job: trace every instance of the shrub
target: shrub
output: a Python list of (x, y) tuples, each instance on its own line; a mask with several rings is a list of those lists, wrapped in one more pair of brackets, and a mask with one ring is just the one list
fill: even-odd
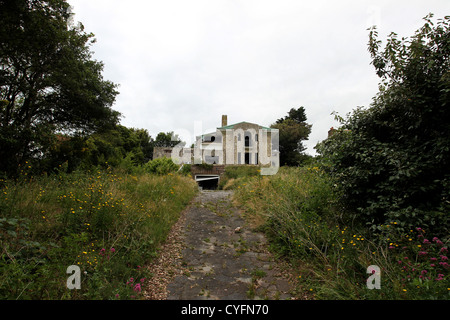
[(399, 238), (400, 241), (396, 243), (390, 243), (389, 249), (393, 258), (397, 261), (394, 271), (399, 279), (399, 286), (403, 295), (406, 297), (414, 299), (439, 299), (448, 298), (448, 281), (450, 277), (450, 266), (448, 258), (448, 244), (449, 240), (441, 240), (437, 237), (427, 238), (424, 228), (416, 228), (415, 232), (412, 230), (403, 237)]
[(161, 157), (163, 158), (157, 158), (152, 160), (145, 164), (144, 168), (145, 168), (147, 172), (156, 174), (161, 175), (165, 175), (169, 173), (177, 172), (179, 168), (179, 166), (174, 163), (171, 158)]
[(428, 16), (425, 25), (410, 39), (397, 40), (395, 33), (391, 34), (384, 51), (379, 50), (380, 43), (375, 30), (371, 31), (369, 50), (372, 54), (373, 64), (382, 80), (381, 89), (369, 109), (358, 108), (346, 119), (340, 118), (343, 125), (333, 136), (321, 144), (317, 148), (330, 170), (338, 186), (342, 189), (349, 212), (357, 212), (357, 219), (375, 229), (387, 221), (395, 220), (407, 230), (418, 225), (426, 226), (441, 234), (448, 234), (449, 230), (450, 159), (450, 125), (447, 120), (450, 116), (450, 79), (449, 75), (450, 39), (449, 17), (439, 21), (435, 27)]
[[(317, 165), (304, 168), (281, 168), (277, 175), (268, 177), (254, 177), (241, 184), (235, 189), (234, 198), (244, 211), (246, 217), (252, 224), (265, 232), (268, 236), (272, 250), (278, 255), (288, 259), (294, 265), (293, 272), (297, 274), (298, 284), (303, 296), (305, 291), (320, 299), (441, 299), (448, 298), (448, 280), (450, 276), (450, 268), (447, 260), (448, 238), (439, 238), (431, 235), (427, 237), (422, 228), (404, 231), (403, 227), (396, 221), (380, 225), (380, 231), (375, 235), (363, 226), (354, 225), (352, 220), (348, 220), (340, 201), (341, 197), (327, 172), (322, 170)], [(367, 269), (371, 265), (378, 265), (381, 270), (381, 290), (369, 290), (366, 285)]]

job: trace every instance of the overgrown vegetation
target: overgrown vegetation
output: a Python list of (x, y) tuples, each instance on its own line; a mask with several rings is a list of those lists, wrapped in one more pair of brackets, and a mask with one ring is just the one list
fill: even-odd
[(431, 16), (427, 16), (423, 27), (411, 38), (398, 40), (395, 33), (391, 33), (384, 50), (380, 50), (381, 42), (377, 38), (376, 30), (371, 30), (369, 48), (377, 73), (381, 78), (380, 90), (369, 109), (359, 108), (345, 119), (341, 117), (342, 127), (337, 130), (332, 137), (318, 146), (318, 150), (336, 182), (344, 193), (346, 206), (370, 227), (375, 230), (388, 221), (396, 221), (404, 230), (420, 225), (441, 235), (449, 235), (450, 187), (450, 122), (450, 68), (450, 16), (439, 20), (435, 26)]
[[(242, 180), (235, 185), (235, 200), (244, 210), (248, 219), (269, 237), (273, 252), (290, 260), (294, 267), (298, 281), (300, 292), (308, 292), (311, 298), (322, 299), (448, 299), (450, 295), (448, 284), (450, 272), (447, 255), (449, 237), (439, 238), (421, 227), (405, 230), (394, 220), (381, 224), (378, 233), (374, 233), (353, 219), (350, 219), (340, 201), (342, 195), (334, 185), (331, 176), (317, 165), (299, 168), (281, 168), (276, 176), (254, 176), (249, 179)], [(371, 264), (381, 267), (381, 290), (369, 290), (366, 285), (367, 269)]]
[[(154, 147), (172, 146), (179, 142), (173, 132), (159, 133), (154, 140), (145, 129), (128, 128), (119, 124), (120, 113), (112, 109), (117, 93), (117, 85), (102, 78), (103, 63), (92, 59), (91, 47), (95, 41), (93, 34), (85, 31), (82, 23), (74, 24), (69, 4), (64, 0), (40, 1), (0, 1), (0, 154), (0, 299), (126, 299), (139, 297), (144, 278), (152, 275), (143, 266), (157, 254), (157, 247), (165, 237), (181, 211), (194, 195), (197, 189), (194, 180), (185, 176), (189, 174), (188, 167), (182, 170), (169, 159), (151, 159)], [(82, 282), (80, 289), (69, 290), (66, 284), (68, 266), (80, 266)]]
[[(197, 187), (193, 179), (176, 174), (156, 175), (141, 173), (134, 175), (116, 171), (112, 169), (67, 173), (63, 170), (54, 175), (35, 177), (27, 174), (32, 168), (24, 167), (18, 180), (1, 180), (0, 215), (0, 299), (128, 299), (139, 298), (144, 280), (151, 275), (151, 271), (143, 267), (158, 254), (157, 247), (165, 238), (172, 225), (178, 218), (180, 212), (196, 193)], [(65, 286), (69, 275), (65, 272), (70, 265), (80, 266), (81, 273), (81, 289), (70, 290)]]
[(41, 158), (49, 153), (57, 133), (76, 133), (83, 136), (91, 134), (97, 130), (110, 128), (118, 123), (120, 113), (112, 109), (117, 93), (117, 85), (102, 78), (103, 63), (93, 59), (90, 47), (95, 42), (93, 34), (85, 32), (83, 24), (71, 25), (70, 5), (65, 0), (40, 1), (18, 0), (0, 2), (0, 148), (0, 170), (8, 174), (17, 173), (18, 164), (23, 164), (33, 158)]
[(247, 165), (243, 166), (236, 165), (234, 166), (226, 166), (225, 170), (220, 179), (218, 188), (226, 190), (232, 189), (240, 183), (247, 180), (252, 177), (258, 176), (260, 173), (260, 167), (256, 166), (251, 166)]
[[(333, 299), (450, 299), (449, 281), (450, 267), (448, 262), (450, 195), (450, 127), (448, 123), (450, 107), (450, 17), (439, 19), (435, 26), (431, 15), (425, 18), (425, 24), (412, 38), (398, 40), (396, 34), (392, 33), (383, 52), (375, 29), (371, 29), (369, 47), (377, 73), (381, 78), (380, 90), (369, 109), (358, 108), (345, 119), (337, 116), (343, 125), (332, 136), (317, 146), (320, 156), (308, 166), (300, 168), (282, 168), (275, 177), (251, 177), (235, 184), (235, 199), (245, 210), (248, 216), (268, 234), (275, 252), (290, 259), (297, 266), (300, 286), (316, 298)], [(369, 290), (366, 284), (368, 266), (377, 265), (381, 271), (381, 290)]]
[(305, 153), (306, 148), (303, 144), (303, 141), (308, 139), (308, 137), (311, 132), (311, 125), (306, 122), (307, 120), (305, 108), (302, 106), (297, 109), (291, 108), (287, 115), (283, 118), (278, 119), (271, 127), (279, 130), (279, 141), (280, 161), (280, 165), (295, 166), (300, 165), (309, 160), (310, 156)]
[[(157, 248), (197, 189), (187, 164), (181, 168), (167, 158), (151, 160), (154, 147), (176, 145), (173, 133), (159, 133), (155, 140), (143, 129), (127, 128), (119, 124), (120, 113), (112, 109), (118, 86), (102, 77), (103, 64), (92, 59), (93, 34), (85, 32), (82, 24), (71, 25), (69, 5), (65, 0), (39, 1), (18, 0), (0, 2), (0, 245), (0, 299), (126, 299), (139, 297), (142, 281), (151, 274), (143, 266), (157, 254)], [(288, 165), (311, 164), (300, 168), (281, 168), (277, 175), (262, 177), (257, 166), (228, 166), (218, 187), (236, 190), (235, 197), (253, 223), (269, 235), (274, 252), (290, 259), (297, 266), (300, 287), (316, 298), (339, 299), (449, 299), (449, 266), (448, 262), (450, 191), (450, 16), (433, 23), (431, 14), (413, 37), (400, 40), (392, 32), (383, 51), (375, 29), (370, 30), (369, 49), (376, 72), (381, 78), (380, 90), (369, 109), (359, 108), (345, 118), (337, 116), (342, 125), (331, 137), (316, 147), (320, 156), (313, 161), (303, 154), (303, 142), (311, 131), (303, 107), (292, 109), (272, 126), (280, 129), (281, 164)], [(369, 290), (366, 285), (367, 267), (372, 265), (381, 267), (381, 290)], [(82, 273), (81, 290), (69, 290), (66, 285), (68, 266), (80, 266)]]

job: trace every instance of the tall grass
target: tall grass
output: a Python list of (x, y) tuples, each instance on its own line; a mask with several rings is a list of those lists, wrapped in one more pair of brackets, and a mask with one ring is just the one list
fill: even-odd
[[(448, 239), (439, 239), (423, 233), (423, 229), (404, 231), (396, 226), (395, 221), (383, 226), (382, 230), (375, 235), (364, 226), (357, 225), (345, 215), (339, 200), (341, 196), (326, 173), (316, 167), (281, 168), (277, 175), (268, 177), (255, 176), (238, 182), (234, 185), (236, 202), (245, 210), (247, 217), (256, 223), (260, 229), (267, 233), (274, 252), (290, 259), (296, 267), (299, 286), (310, 295), (321, 299), (448, 299), (450, 295), (448, 283), (450, 267), (447, 261)], [(368, 289), (366, 282), (369, 276), (366, 269), (373, 264), (381, 268), (382, 288), (372, 290)]]
[(221, 189), (227, 190), (228, 189), (232, 189), (240, 183), (247, 180), (260, 175), (260, 166), (242, 165), (236, 165), (234, 166), (227, 166), (225, 171), (220, 178), (219, 187)]
[[(196, 193), (196, 184), (192, 179), (170, 173), (161, 177), (143, 173), (136, 175), (116, 173), (109, 169), (67, 174), (62, 171), (54, 175), (30, 178), (25, 169), (18, 181), (0, 181), (0, 244), (1, 248), (0, 271), (0, 299), (121, 299), (138, 298), (144, 278), (152, 275), (144, 267), (157, 253), (157, 247), (165, 238), (172, 225), (178, 218), (180, 212)], [(67, 268), (72, 265), (80, 266), (81, 273), (81, 289), (67, 289), (66, 282), (68, 277)]]

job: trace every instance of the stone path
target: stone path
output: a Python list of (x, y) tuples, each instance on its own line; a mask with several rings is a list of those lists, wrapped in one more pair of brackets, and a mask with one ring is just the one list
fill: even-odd
[(182, 218), (174, 228), (165, 247), (161, 248), (161, 258), (150, 267), (154, 275), (147, 289), (146, 295), (147, 299), (174, 299), (178, 300), (205, 299), (237, 300), (254, 299), (291, 299), (291, 292), (292, 288), (283, 266), (267, 251), (267, 243), (263, 234), (253, 231), (241, 216), (238, 210), (232, 205), (231, 200), (232, 191), (202, 191), (183, 214)]

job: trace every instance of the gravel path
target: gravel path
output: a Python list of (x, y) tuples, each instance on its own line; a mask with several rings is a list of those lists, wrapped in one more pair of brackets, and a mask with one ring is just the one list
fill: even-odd
[(147, 299), (189, 300), (200, 299), (239, 300), (254, 299), (291, 299), (290, 293), (292, 289), (285, 266), (274, 260), (272, 255), (267, 251), (267, 243), (263, 234), (253, 231), (242, 217), (238, 209), (233, 206), (231, 202), (232, 191), (201, 191), (191, 204), (183, 213), (180, 219), (173, 228), (166, 243), (161, 249), (160, 258), (148, 267), (154, 275), (149, 282), (144, 294)]

